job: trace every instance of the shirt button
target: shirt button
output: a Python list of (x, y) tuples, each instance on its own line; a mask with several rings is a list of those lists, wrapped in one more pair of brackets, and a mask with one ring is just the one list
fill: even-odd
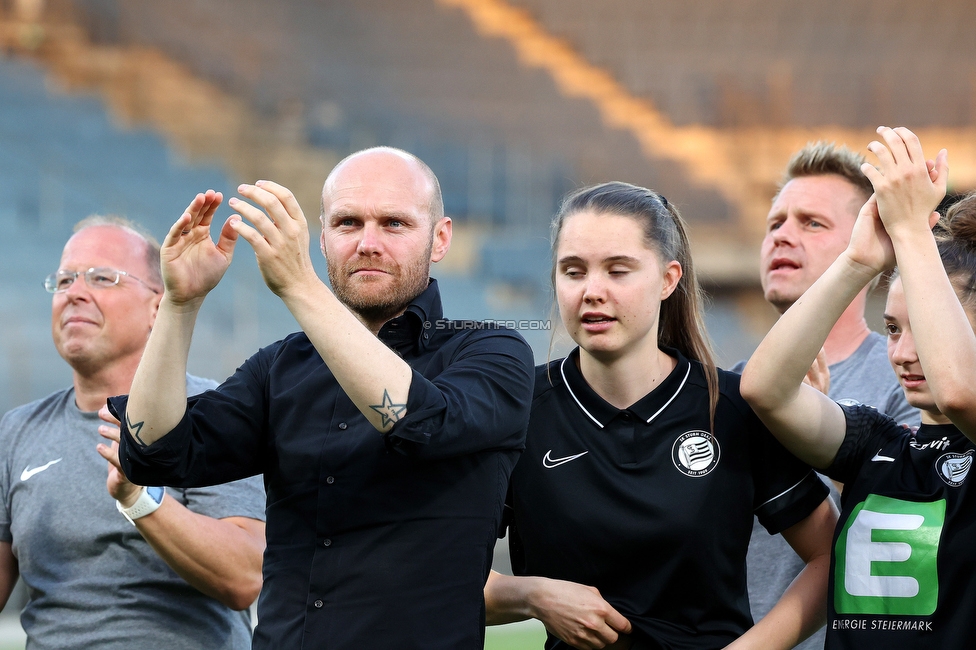
[(315, 600), (313, 604), (315, 608), (322, 608), (324, 604), (322, 600)]
[(342, 422), (338, 424), (338, 428), (341, 430), (346, 430), (348, 425), (344, 422)]
[(330, 476), (326, 479), (327, 484), (332, 485), (335, 481), (334, 477)]
[(332, 540), (327, 538), (323, 542), (323, 546), (326, 547), (330, 547), (332, 544)]

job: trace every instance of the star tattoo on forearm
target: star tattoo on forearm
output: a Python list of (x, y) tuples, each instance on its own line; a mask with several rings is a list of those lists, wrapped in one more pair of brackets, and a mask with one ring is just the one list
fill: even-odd
[(403, 415), (407, 405), (405, 404), (394, 404), (387, 390), (384, 388), (383, 400), (381, 405), (370, 405), (371, 408), (382, 416), (382, 422), (381, 426), (385, 428), (389, 425), (398, 421)]
[(146, 443), (141, 439), (140, 434), (141, 430), (144, 426), (144, 420), (134, 424), (129, 417), (129, 413), (126, 413), (126, 425), (135, 440), (142, 446), (146, 446)]

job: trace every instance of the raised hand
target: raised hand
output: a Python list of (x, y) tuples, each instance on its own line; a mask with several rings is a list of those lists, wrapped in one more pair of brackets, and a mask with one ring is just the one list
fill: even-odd
[(918, 137), (908, 129), (901, 127), (893, 129), (881, 126), (877, 131), (884, 142), (872, 141), (867, 148), (878, 157), (879, 163), (877, 168), (866, 163), (862, 166), (862, 170), (874, 186), (880, 217), (886, 230), (892, 234), (903, 229), (911, 231), (930, 230), (938, 216), (934, 211), (946, 193), (948, 170), (946, 149), (941, 150), (934, 161), (925, 159)]
[(167, 301), (176, 305), (191, 303), (199, 304), (209, 291), (213, 289), (222, 277), (231, 261), (238, 234), (231, 225), (240, 218), (232, 215), (221, 229), (217, 242), (212, 241), (210, 230), (214, 213), (222, 201), (222, 193), (209, 190), (196, 196), (165, 237), (161, 246), (161, 267)]
[(137, 500), (142, 487), (130, 482), (121, 469), (118, 454), (120, 433), (118, 420), (111, 414), (106, 406), (102, 406), (98, 412), (99, 417), (107, 423), (98, 427), (99, 435), (108, 440), (109, 444), (97, 444), (96, 451), (108, 461), (108, 474), (106, 485), (110, 495), (125, 507), (130, 507)]
[(242, 196), (258, 205), (260, 209), (236, 198), (230, 198), (229, 205), (242, 217), (251, 223), (252, 227), (239, 220), (232, 222), (231, 227), (254, 248), (260, 270), (267, 285), (276, 295), (283, 297), (308, 282), (318, 280), (310, 259), (308, 224), (301, 208), (290, 190), (272, 181), (259, 181), (253, 185), (242, 185), (237, 189)]
[(876, 193), (872, 195), (862, 207), (855, 222), (849, 244), (845, 254), (851, 261), (865, 268), (869, 276), (874, 276), (893, 267), (895, 263), (895, 257), (892, 243), (879, 214), (879, 209)]

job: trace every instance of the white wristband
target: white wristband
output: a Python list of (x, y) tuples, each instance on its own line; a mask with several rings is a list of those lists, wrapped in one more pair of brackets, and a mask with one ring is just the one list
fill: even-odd
[(120, 501), (116, 501), (116, 506), (119, 512), (133, 525), (135, 525), (135, 520), (148, 515), (152, 513), (159, 508), (165, 495), (165, 488), (159, 487), (143, 487), (137, 499), (133, 505), (127, 508), (123, 507)]

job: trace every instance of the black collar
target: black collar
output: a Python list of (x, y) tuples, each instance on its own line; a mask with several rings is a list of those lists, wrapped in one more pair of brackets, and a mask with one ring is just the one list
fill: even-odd
[(442, 307), (437, 281), (431, 277), (427, 288), (410, 303), (402, 314), (388, 321), (381, 328), (377, 337), (394, 350), (401, 350), (415, 346), (419, 350), (425, 349), (430, 343), (430, 332), (434, 321), (441, 320), (443, 316)]
[(575, 348), (559, 365), (559, 371), (571, 396), (584, 415), (601, 429), (615, 417), (625, 412), (631, 412), (638, 418), (649, 424), (674, 402), (686, 384), (691, 371), (691, 364), (679, 351), (669, 348), (664, 351), (677, 359), (676, 366), (660, 385), (626, 409), (622, 410), (610, 404), (596, 393), (583, 378), (578, 366), (579, 348)]

